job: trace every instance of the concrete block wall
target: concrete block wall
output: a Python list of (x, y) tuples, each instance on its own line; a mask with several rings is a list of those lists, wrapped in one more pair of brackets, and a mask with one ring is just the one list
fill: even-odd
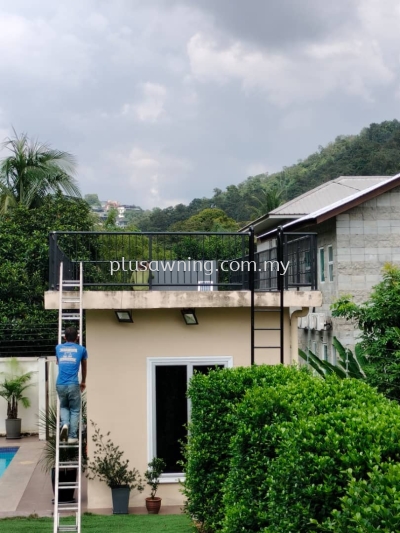
[[(315, 312), (324, 313), (330, 317), (330, 305), (336, 299), (338, 292), (337, 263), (337, 256), (338, 252), (337, 247), (336, 220), (332, 219), (321, 224), (308, 227), (303, 231), (318, 232), (317, 247), (318, 277), (318, 290), (322, 292), (323, 303), (321, 307), (315, 308)], [(299, 347), (303, 350), (309, 349), (316, 352), (321, 358), (323, 355), (323, 345), (326, 344), (328, 348), (328, 357), (331, 362), (334, 356), (332, 352), (332, 331), (317, 331), (305, 330), (299, 329)], [(333, 254), (333, 280), (329, 281), (328, 262), (328, 246), (332, 246)], [(320, 248), (324, 248), (325, 254), (325, 281), (321, 282)], [(312, 308), (309, 312), (313, 312)]]
[[(334, 256), (334, 282), (319, 283), (319, 289), (323, 294), (323, 307), (317, 311), (323, 311), (330, 315), (329, 307), (336, 298), (342, 295), (351, 294), (357, 303), (362, 303), (368, 298), (373, 287), (382, 280), (382, 268), (388, 261), (400, 267), (400, 187), (351, 209), (332, 220), (306, 229), (318, 232), (318, 248), (332, 244)], [(336, 336), (344, 346), (353, 349), (358, 339), (359, 331), (355, 329), (354, 325), (343, 319), (332, 319), (333, 329), (329, 332), (307, 332), (300, 330), (299, 339), (300, 348), (312, 347), (312, 343), (317, 342), (317, 351), (320, 355), (322, 343), (328, 343), (328, 351), (330, 360), (334, 360), (334, 352), (331, 347), (332, 337)], [(327, 251), (325, 251), (325, 262), (327, 270)]]

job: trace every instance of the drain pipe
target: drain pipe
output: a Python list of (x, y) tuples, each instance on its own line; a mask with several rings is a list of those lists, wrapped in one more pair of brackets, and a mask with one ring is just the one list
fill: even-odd
[(297, 310), (291, 313), (290, 318), (291, 333), (290, 331), (291, 339), (291, 359), (290, 363), (292, 364), (294, 363), (298, 364), (299, 359), (298, 356), (298, 321), (297, 319), (308, 315), (309, 311), (309, 307), (304, 307), (300, 310)]

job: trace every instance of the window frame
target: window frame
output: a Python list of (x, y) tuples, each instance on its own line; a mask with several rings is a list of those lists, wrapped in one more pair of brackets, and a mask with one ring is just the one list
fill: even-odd
[[(329, 282), (333, 282), (334, 280), (333, 268), (334, 264), (333, 247), (332, 245), (328, 245), (328, 258), (327, 256), (328, 262), (327, 261), (328, 267), (328, 280)], [(331, 255), (332, 259), (330, 259), (330, 252), (331, 250)]]
[(337, 365), (337, 354), (335, 346), (332, 343), (331, 348), (331, 359), (332, 359), (331, 363), (335, 366)]
[[(328, 345), (327, 343), (322, 343), (321, 348), (321, 358), (324, 362), (325, 361), (329, 362)], [(325, 355), (326, 353), (326, 357), (325, 359)]]
[(325, 269), (325, 248), (320, 246), (319, 251), (319, 279), (320, 283), (324, 283), (326, 282)]
[[(193, 366), (209, 365), (212, 366), (219, 365), (223, 365), (227, 368), (233, 368), (233, 356), (193, 356), (191, 357), (151, 357), (147, 358), (147, 461), (149, 462), (155, 457), (156, 449), (156, 392), (155, 381), (156, 367), (161, 365), (166, 366), (186, 365), (187, 369), (187, 385), (193, 374)], [(185, 475), (181, 472), (162, 474), (160, 477), (160, 483), (176, 483), (185, 479)], [(188, 411), (188, 421), (190, 421), (191, 415), (191, 403), (188, 397), (187, 401)]]

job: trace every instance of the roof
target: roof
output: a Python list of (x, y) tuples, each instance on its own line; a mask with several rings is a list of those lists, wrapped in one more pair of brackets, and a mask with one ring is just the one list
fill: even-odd
[(316, 207), (320, 209), (340, 200), (344, 199), (359, 191), (365, 190), (374, 185), (382, 183), (390, 179), (391, 176), (342, 176), (325, 183), (282, 205), (268, 214), (272, 215), (305, 215), (314, 211)]
[[(290, 230), (312, 223), (320, 223), (361, 204), (386, 192), (400, 185), (400, 173), (392, 177), (375, 177), (375, 183), (369, 187), (355, 192), (352, 194), (335, 202), (332, 202), (298, 218), (283, 225), (282, 230)], [(265, 234), (259, 235), (259, 239), (265, 237), (272, 232), (270, 231)], [(363, 177), (360, 178), (362, 183)], [(317, 189), (314, 189), (311, 193)], [(277, 221), (275, 220), (275, 226)]]
[(322, 209), (338, 201), (344, 200), (358, 192), (370, 189), (371, 187), (378, 186), (391, 180), (393, 176), (341, 176), (317, 187), (282, 205), (242, 228), (243, 231), (253, 226), (256, 233), (272, 228), (291, 219), (297, 219), (303, 216), (310, 214), (318, 209)]

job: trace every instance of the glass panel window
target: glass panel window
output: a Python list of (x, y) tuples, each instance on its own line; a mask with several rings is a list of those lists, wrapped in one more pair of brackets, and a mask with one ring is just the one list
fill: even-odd
[(328, 271), (329, 281), (333, 281), (333, 248), (332, 246), (328, 246)]
[(327, 344), (323, 344), (322, 347), (322, 358), (324, 361), (328, 361), (328, 348)]
[(149, 423), (149, 460), (154, 457), (163, 458), (166, 464), (162, 478), (168, 480), (181, 473), (182, 469), (179, 463), (183, 459), (181, 451), (181, 442), (186, 441), (187, 431), (187, 425), (190, 419), (190, 402), (187, 396), (187, 388), (191, 378), (196, 371), (206, 375), (212, 369), (232, 366), (232, 357), (198, 357), (194, 358), (148, 358), (148, 413), (150, 418)]
[(320, 248), (319, 252), (320, 262), (319, 266), (320, 274), (320, 280), (321, 282), (325, 282), (325, 252), (324, 248)]
[(175, 444), (186, 437), (185, 425), (187, 421), (188, 408), (186, 399), (187, 381), (187, 369), (186, 365), (169, 366), (156, 366), (155, 398), (156, 404), (156, 443), (157, 457), (163, 458), (167, 465), (165, 469), (166, 473), (176, 472), (181, 469), (178, 465), (178, 461), (182, 460), (181, 449)]

